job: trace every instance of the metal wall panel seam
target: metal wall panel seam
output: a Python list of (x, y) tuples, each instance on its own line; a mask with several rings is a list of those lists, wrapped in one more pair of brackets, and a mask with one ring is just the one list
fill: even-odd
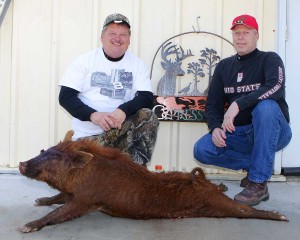
[(51, 46), (50, 53), (51, 51), (50, 62), (50, 84), (49, 82), (50, 88), (49, 100), (50, 104), (49, 103), (50, 110), (49, 108), (50, 114), (49, 125), (48, 129), (49, 131), (48, 138), (49, 136), (48, 143), (48, 144), (52, 145), (56, 144), (58, 132), (57, 134), (58, 128), (58, 114), (57, 110), (58, 108), (56, 91), (58, 87), (56, 83), (56, 79), (58, 78), (57, 55), (57, 47), (58, 22), (58, 9), (59, 5), (58, 0), (52, 0), (52, 8), (51, 31)]
[(96, 48), (98, 47), (99, 37), (101, 33), (100, 24), (98, 21), (99, 21), (99, 7), (98, 0), (93, 0), (93, 2), (92, 7), (93, 5), (92, 14), (92, 25), (91, 29), (92, 35), (91, 44), (92, 48)]
[(13, 23), (12, 46), (12, 55), (11, 78), (11, 94), (10, 99), (11, 105), (10, 118), (10, 122), (9, 155), (9, 163), (10, 167), (16, 166), (17, 159), (18, 145), (17, 137), (18, 131), (17, 118), (18, 120), (17, 113), (17, 101), (18, 97), (17, 90), (18, 84), (17, 80), (18, 66), (18, 56), (19, 58), (18, 49), (18, 42), (21, 38), (19, 35), (19, 22), (20, 0), (13, 0)]
[(12, 36), (12, 2), (9, 7), (6, 11), (6, 15), (5, 19), (2, 23), (2, 27), (0, 27), (0, 74), (1, 78), (0, 87), (1, 87), (0, 92), (0, 96), (2, 106), (1, 109), (1, 118), (2, 118), (0, 130), (1, 133), (0, 138), (1, 145), (0, 150), (0, 167), (5, 167), (9, 166), (9, 149), (10, 145), (9, 141), (10, 131), (10, 109), (11, 101), (10, 103), (11, 80), (11, 66)]
[[(217, 4), (215, 0), (217, 16), (216, 17), (216, 22), (217, 24), (216, 29), (217, 35), (218, 33), (221, 37), (223, 33), (223, 18), (224, 14), (223, 9), (223, 0), (220, 1), (219, 0)], [(222, 52), (223, 52), (223, 48), (222, 47), (223, 41), (219, 41), (218, 43), (218, 47), (221, 51)]]
[[(180, 127), (179, 123), (175, 122), (173, 122), (172, 124), (171, 122), (171, 127), (172, 137), (170, 142), (171, 144), (171, 152), (169, 162), (169, 169), (177, 169), (178, 171), (179, 163), (179, 148), (180, 140), (179, 142), (180, 134), (179, 136), (180, 131)], [(175, 5), (175, 29), (174, 27), (175, 33), (173, 34), (177, 34), (180, 33), (181, 29), (182, 16), (181, 12), (182, 8), (182, 0), (176, 0)]]
[(277, 51), (278, 53), (281, 57), (285, 65), (286, 61), (286, 51), (287, 31), (287, 1), (285, 0), (278, 0), (278, 22), (277, 41)]
[[(277, 38), (276, 45), (277, 45), (276, 49), (278, 53), (281, 57), (285, 65), (286, 61), (285, 57), (286, 49), (286, 39), (287, 21), (286, 16), (287, 18), (287, 4), (286, 0), (278, 0), (277, 2), (278, 8), (277, 7), (278, 11), (277, 27), (278, 25), (277, 32)], [(281, 174), (281, 170), (283, 165), (283, 150), (280, 151), (275, 154), (274, 169), (274, 174)]]
[[(131, 3), (133, 3), (133, 16), (131, 20), (132, 27), (133, 31), (133, 35), (131, 36), (132, 42), (130, 45), (132, 50), (135, 55), (140, 56), (141, 40), (140, 42), (141, 37), (140, 20), (140, 2), (139, 0), (135, 0)], [(144, 60), (143, 58), (142, 60)]]
[[(258, 0), (256, 1), (257, 5), (256, 5), (257, 7), (256, 12), (257, 10), (256, 18), (261, 28), (262, 28), (262, 27), (264, 23), (263, 24), (264, 9), (264, 5), (265, 1), (262, 1)], [(260, 38), (258, 42), (258, 48), (263, 49), (264, 49), (264, 41), (263, 39), (264, 31), (260, 31), (259, 29), (259, 34), (260, 34), (259, 36)]]

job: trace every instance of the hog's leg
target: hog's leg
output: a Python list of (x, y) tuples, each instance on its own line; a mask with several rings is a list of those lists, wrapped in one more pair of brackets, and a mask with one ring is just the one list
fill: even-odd
[(53, 204), (62, 204), (66, 203), (69, 199), (71, 199), (72, 194), (64, 193), (63, 192), (51, 197), (47, 197), (39, 198), (35, 200), (36, 204), (34, 205), (41, 206), (49, 206)]
[(24, 233), (32, 232), (37, 231), (46, 226), (65, 222), (81, 216), (91, 211), (91, 207), (82, 203), (69, 202), (61, 206), (43, 217), (37, 220), (28, 223), (21, 228), (19, 230)]
[(198, 216), (205, 217), (215, 217), (219, 218), (226, 217), (245, 218), (260, 219), (264, 219), (282, 221), (288, 221), (287, 217), (275, 211), (270, 211), (258, 210), (250, 206), (245, 205), (241, 205), (224, 195), (225, 196), (220, 196), (214, 198), (219, 200), (217, 201), (210, 201), (206, 207), (207, 208), (199, 208), (198, 212)]

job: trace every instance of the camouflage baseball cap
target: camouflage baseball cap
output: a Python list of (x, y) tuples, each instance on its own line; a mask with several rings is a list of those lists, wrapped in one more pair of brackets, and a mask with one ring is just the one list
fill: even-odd
[(103, 27), (103, 28), (110, 24), (111, 23), (123, 23), (127, 25), (130, 30), (130, 24), (128, 18), (123, 15), (118, 13), (113, 13), (115, 14), (112, 14), (108, 16), (107, 17), (104, 22)]

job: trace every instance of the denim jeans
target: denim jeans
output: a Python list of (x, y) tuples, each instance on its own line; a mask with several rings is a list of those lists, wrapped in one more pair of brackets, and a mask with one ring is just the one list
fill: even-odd
[(206, 134), (195, 143), (194, 148), (194, 155), (195, 159), (204, 164), (213, 165), (230, 169), (237, 170), (241, 169), (247, 171), (249, 180), (255, 182), (259, 183), (267, 181), (272, 175), (276, 150), (277, 151), (283, 149), (290, 142), (292, 135), (291, 129), (275, 100), (264, 100), (257, 104), (252, 113), (252, 124), (243, 126), (236, 126), (233, 133), (226, 132), (226, 147), (216, 147), (212, 141), (212, 134), (210, 133)]

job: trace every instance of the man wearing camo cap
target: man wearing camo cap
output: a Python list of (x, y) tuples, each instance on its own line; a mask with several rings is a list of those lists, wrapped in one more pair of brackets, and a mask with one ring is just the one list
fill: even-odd
[(153, 95), (151, 86), (149, 70), (143, 62), (137, 57), (128, 51), (129, 43), (130, 45), (131, 26), (128, 18), (119, 13), (109, 15), (105, 20), (102, 29), (101, 38), (102, 48), (97, 48), (76, 58), (67, 69), (62, 78), (59, 84), (61, 88), (59, 96), (59, 103), (73, 116), (73, 120), (72, 124), (74, 132), (73, 140), (81, 138), (87, 138), (96, 140), (101, 144), (105, 146), (115, 147), (130, 154), (135, 162), (142, 165), (146, 165), (150, 161), (155, 143), (159, 124), (158, 119), (151, 109), (153, 101)]
[(130, 25), (128, 18), (121, 14), (117, 13), (113, 14), (112, 14), (108, 16), (104, 22), (103, 27), (104, 28), (111, 23), (118, 23), (116, 24), (122, 23), (126, 25), (130, 29), (131, 26)]

